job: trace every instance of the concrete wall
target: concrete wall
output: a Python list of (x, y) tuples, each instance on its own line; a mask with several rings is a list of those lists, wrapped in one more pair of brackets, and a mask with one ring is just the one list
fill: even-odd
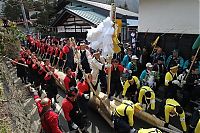
[(139, 32), (146, 32), (148, 29), (148, 32), (157, 33), (170, 33), (199, 34), (199, 30), (200, 26), (199, 21), (200, 23), (199, 10), (200, 4), (199, 0), (140, 0), (139, 7)]

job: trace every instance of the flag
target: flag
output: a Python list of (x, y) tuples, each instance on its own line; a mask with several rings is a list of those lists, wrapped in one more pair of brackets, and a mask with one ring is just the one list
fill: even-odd
[(155, 41), (150, 44), (155, 47), (157, 44), (160, 38), (160, 36), (158, 36)]
[(196, 49), (200, 47), (200, 35), (199, 35), (194, 43), (192, 47), (192, 49)]
[(113, 49), (114, 53), (118, 53), (122, 50), (121, 49), (118, 45), (120, 42), (118, 39), (118, 30), (119, 26), (118, 28), (117, 24), (115, 24), (115, 30), (112, 38), (113, 42)]

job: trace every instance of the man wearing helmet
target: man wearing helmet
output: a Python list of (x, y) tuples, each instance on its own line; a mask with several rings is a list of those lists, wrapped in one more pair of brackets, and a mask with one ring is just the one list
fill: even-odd
[(67, 97), (63, 99), (62, 103), (62, 107), (64, 114), (66, 121), (67, 119), (68, 125), (70, 130), (77, 130), (79, 127), (82, 132), (85, 132), (84, 125), (86, 124), (85, 119), (84, 119), (80, 109), (77, 102), (78, 90), (77, 88), (73, 87), (72, 86), (69, 90), (69, 91), (66, 96)]
[(51, 108), (51, 100), (49, 98), (45, 98), (41, 99), (40, 98), (38, 95), (38, 92), (36, 90), (32, 90), (34, 91), (34, 99), (38, 108), (39, 115), (41, 120), (42, 127), (42, 131), (40, 132), (51, 133), (61, 133), (63, 132), (59, 129), (58, 114), (55, 113)]

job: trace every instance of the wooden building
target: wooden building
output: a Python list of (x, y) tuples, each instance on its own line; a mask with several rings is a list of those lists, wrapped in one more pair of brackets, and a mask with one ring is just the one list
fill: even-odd
[[(62, 37), (69, 37), (73, 36), (80, 39), (85, 39), (87, 34), (87, 29), (90, 29), (91, 27), (95, 27), (105, 19), (110, 13), (111, 6), (106, 4), (84, 0), (72, 0), (58, 13), (57, 17), (51, 26), (56, 28), (59, 36)], [(122, 21), (122, 27), (120, 39), (125, 42), (128, 38), (129, 37), (128, 28), (128, 24), (127, 20), (137, 20), (138, 18), (138, 14), (127, 10), (122, 9), (117, 7), (116, 11), (117, 13), (116, 15), (118, 19)]]

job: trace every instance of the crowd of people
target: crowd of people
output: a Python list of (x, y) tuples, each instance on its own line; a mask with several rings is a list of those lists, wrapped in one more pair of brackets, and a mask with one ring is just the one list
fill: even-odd
[[(156, 96), (159, 92), (159, 88), (163, 87), (165, 93), (159, 111), (156, 115), (161, 118), (163, 117), (166, 122), (164, 126), (168, 128), (169, 122), (169, 117), (180, 116), (180, 120), (183, 132), (193, 132), (198, 133), (200, 125), (200, 108), (194, 111), (191, 122), (186, 124), (184, 111), (190, 103), (190, 101), (197, 101), (200, 97), (200, 62), (197, 57), (188, 75), (188, 71), (193, 60), (194, 56), (192, 56), (190, 60), (185, 60), (179, 55), (177, 50), (173, 50), (171, 55), (167, 57), (160, 46), (155, 47), (150, 55), (145, 48), (140, 48), (140, 52), (135, 52), (130, 44), (122, 48), (121, 52), (113, 55), (112, 63), (110, 65), (107, 60), (101, 56), (101, 50), (95, 50), (91, 49), (86, 41), (81, 41), (76, 44), (70, 38), (58, 39), (59, 38), (49, 36), (43, 39), (35, 39), (28, 35), (27, 38), (27, 45), (21, 47), (20, 57), (16, 60), (20, 63), (25, 64), (29, 67), (27, 67), (17, 64), (17, 76), (21, 78), (22, 83), (31, 83), (34, 88), (34, 97), (38, 107), (38, 111), (40, 115), (42, 126), (44, 131), (50, 133), (58, 133), (62, 132), (58, 124), (58, 115), (51, 109), (52, 101), (58, 102), (56, 97), (60, 87), (66, 91), (66, 97), (62, 102), (62, 109), (70, 130), (81, 130), (82, 132), (86, 132), (87, 106), (90, 96), (90, 82), (95, 91), (100, 91), (106, 94), (108, 85), (107, 82), (107, 77), (110, 68), (111, 70), (110, 92), (107, 96), (111, 102), (115, 96), (123, 100), (122, 104), (116, 108), (113, 114), (114, 127), (116, 132), (123, 133), (133, 132), (146, 133), (148, 130), (154, 132), (162, 132), (156, 128), (148, 129), (141, 129), (141, 131), (135, 130), (133, 123), (134, 107), (138, 102), (143, 111), (155, 110), (156, 106)], [(55, 69), (59, 70), (66, 74), (64, 80), (60, 79)], [(47, 93), (47, 98), (40, 99), (42, 89)], [(179, 90), (182, 93), (183, 97), (181, 98), (177, 96)], [(87, 74), (83, 75), (83, 70)], [(188, 130), (186, 125), (190, 125)]]

